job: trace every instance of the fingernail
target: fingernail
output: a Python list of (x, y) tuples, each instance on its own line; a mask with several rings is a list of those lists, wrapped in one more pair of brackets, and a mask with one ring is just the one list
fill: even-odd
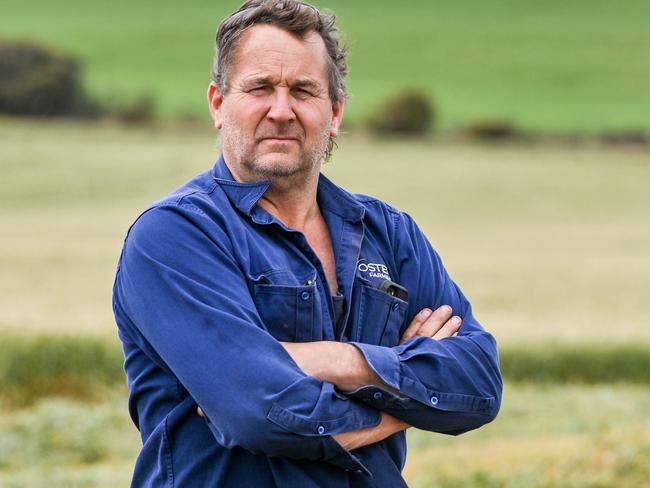
[(425, 318), (432, 314), (432, 310), (425, 308), (419, 312), (419, 316), (422, 318)]
[(452, 308), (448, 305), (444, 305), (438, 308), (441, 312), (450, 313), (452, 312)]
[(458, 316), (453, 316), (451, 320), (454, 325), (459, 325), (461, 322), (461, 318)]

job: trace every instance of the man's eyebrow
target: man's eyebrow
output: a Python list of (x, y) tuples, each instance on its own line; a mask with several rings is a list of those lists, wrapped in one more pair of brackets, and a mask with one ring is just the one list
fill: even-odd
[(242, 80), (242, 85), (246, 86), (259, 85), (268, 85), (274, 83), (274, 79), (270, 76), (253, 76)]
[(309, 79), (300, 79), (293, 83), (294, 88), (295, 87), (302, 88), (309, 88), (317, 90), (323, 89), (320, 83), (316, 81)]
[[(241, 81), (241, 85), (245, 87), (255, 86), (260, 85), (274, 85), (277, 81), (274, 77), (270, 76), (252, 76)], [(292, 87), (303, 88), (307, 88), (315, 90), (321, 90), (322, 88), (321, 84), (314, 80), (307, 78), (302, 79), (295, 80), (291, 85)]]

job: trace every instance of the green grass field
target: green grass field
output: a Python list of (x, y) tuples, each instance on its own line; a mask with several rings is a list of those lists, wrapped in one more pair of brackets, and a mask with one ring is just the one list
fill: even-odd
[[(473, 305), (476, 316), (498, 339), (508, 373), (501, 415), (490, 425), (457, 438), (411, 431), (405, 476), (411, 487), (650, 487), (650, 398), (647, 375), (631, 373), (647, 369), (650, 346), (650, 151), (642, 148), (602, 146), (594, 143), (481, 145), (443, 134), (435, 140), (375, 140), (354, 129), (387, 95), (405, 86), (423, 87), (436, 101), (442, 130), (454, 130), (479, 121), (506, 121), (526, 130), (559, 133), (642, 130), (650, 135), (649, 1), (633, 0), (615, 4), (604, 0), (463, 2), (413, 0), (409, 2), (318, 0), (335, 11), (352, 47), (349, 83), (352, 98), (345, 112), (349, 130), (325, 173), (351, 191), (376, 195), (414, 216)], [(127, 487), (141, 441), (128, 416), (110, 295), (116, 264), (127, 227), (145, 206), (211, 166), (218, 153), (203, 100), (210, 69), (214, 31), (220, 19), (239, 5), (240, 1), (140, 2), (33, 1), (4, 3), (0, 9), (0, 39), (33, 39), (79, 56), (84, 61), (86, 81), (92, 96), (117, 107), (144, 96), (152, 96), (163, 121), (150, 126), (121, 126), (110, 123), (0, 119), (0, 428), (0, 488)], [(203, 118), (206, 124), (170, 120)]]
[[(408, 431), (409, 455), (404, 474), (412, 488), (449, 487), (513, 487), (550, 486), (573, 487), (648, 487), (650, 459), (650, 421), (646, 413), (650, 407), (650, 394), (647, 389), (628, 386), (551, 386), (507, 385), (503, 409), (497, 420), (481, 429), (456, 438), (416, 431)], [(47, 487), (52, 488), (110, 488), (128, 485), (141, 440), (127, 415), (123, 388), (106, 391), (100, 404), (52, 398), (18, 411), (0, 411), (0, 485), (4, 488)]]
[[(650, 72), (650, 31), (647, 27), (650, 5), (646, 0), (629, 0), (615, 4), (604, 0), (545, 1), (505, 0), (494, 2), (468, 2), (413, 0), (401, 5), (388, 0), (316, 2), (335, 11), (352, 47), (349, 87), (353, 98), (347, 109), (348, 122), (358, 123), (374, 110), (386, 95), (405, 86), (420, 86), (434, 97), (439, 107), (441, 127), (456, 128), (481, 120), (505, 120), (528, 130), (562, 132), (596, 132), (604, 130), (650, 130), (650, 91), (646, 88)], [(214, 31), (221, 18), (240, 4), (236, 1), (194, 0), (186, 3), (118, 0), (108, 3), (68, 0), (56, 3), (36, 0), (29, 2), (4, 2), (0, 19), (0, 38), (34, 39), (80, 56), (85, 62), (88, 85), (92, 94), (109, 103), (120, 104), (144, 95), (153, 96), (163, 117), (207, 117), (204, 101), (212, 55)]]
[[(115, 386), (117, 339), (109, 302), (115, 266), (125, 231), (142, 208), (210, 165), (218, 153), (209, 125), (130, 127), (57, 121), (53, 123), (0, 119), (0, 229), (0, 347), (0, 452), (0, 487), (127, 487), (140, 440), (127, 415), (125, 389)], [(341, 140), (333, 161), (324, 168), (328, 175), (353, 191), (377, 195), (415, 216), (474, 305), (477, 316), (505, 347), (523, 354), (569, 346), (583, 349), (635, 345), (639, 351), (650, 344), (647, 292), (650, 287), (650, 194), (650, 153), (592, 145), (574, 146), (531, 145), (483, 146), (451, 140), (379, 141), (351, 134)], [(650, 461), (650, 397), (646, 386), (620, 382), (610, 385), (506, 383), (502, 413), (492, 425), (457, 438), (414, 431), (409, 433), (409, 459), (404, 474), (412, 487), (647, 486)], [(43, 333), (78, 337), (73, 345), (38, 347), (39, 342), (9, 343), (8, 337), (30, 338)], [(103, 347), (78, 349), (91, 336), (112, 346), (105, 354)], [(6, 370), (6, 361), (21, 357), (19, 347), (28, 347), (17, 369)], [(71, 366), (82, 373), (77, 379), (65, 375)], [(64, 372), (55, 382), (46, 375)], [(53, 389), (66, 398), (52, 398)]]
[[(414, 215), (442, 256), (448, 268), (473, 303), (477, 317), (506, 346), (560, 342), (576, 344), (650, 343), (650, 311), (646, 305), (650, 284), (650, 191), (650, 154), (637, 150), (617, 150), (596, 146), (571, 147), (543, 146), (479, 146), (448, 142), (408, 141), (378, 141), (350, 135), (341, 141), (333, 162), (326, 166), (325, 173), (351, 190), (378, 196)], [(6, 120), (0, 122), (0, 151), (3, 156), (0, 188), (0, 330), (19, 332), (58, 332), (116, 337), (109, 300), (115, 267), (125, 232), (140, 210), (212, 164), (217, 155), (214, 137), (207, 123), (205, 129), (137, 128), (69, 123), (35, 124)]]

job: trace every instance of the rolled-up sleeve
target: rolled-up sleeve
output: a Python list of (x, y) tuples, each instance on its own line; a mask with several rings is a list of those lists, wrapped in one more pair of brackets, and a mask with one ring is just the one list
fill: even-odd
[(399, 213), (395, 227), (396, 258), (400, 279), (409, 291), (408, 323), (423, 307), (435, 308), (448, 304), (463, 321), (457, 336), (437, 340), (419, 336), (392, 348), (355, 342), (371, 367), (387, 385), (401, 393), (397, 395), (373, 386), (365, 386), (349, 395), (391, 414), (419, 428), (442, 433), (457, 434), (479, 427), (495, 418), (500, 408), (502, 389), (502, 382), (495, 339), (475, 319), (469, 302), (447, 273), (438, 255), (433, 249), (424, 235), (408, 215)]
[[(279, 342), (266, 331), (258, 314), (243, 273), (234, 257), (231, 241), (216, 223), (195, 206), (181, 203), (160, 205), (142, 214), (129, 231), (120, 260), (114, 291), (114, 306), (119, 325), (146, 341), (206, 414), (209, 427), (218, 443), (229, 448), (236, 446), (273, 456), (326, 461), (347, 469), (365, 470), (356, 457), (342, 448), (331, 435), (377, 425), (381, 415), (375, 408), (341, 394), (330, 384), (306, 375), (300, 370)], [(134, 378), (139, 373), (127, 369), (127, 375)]]

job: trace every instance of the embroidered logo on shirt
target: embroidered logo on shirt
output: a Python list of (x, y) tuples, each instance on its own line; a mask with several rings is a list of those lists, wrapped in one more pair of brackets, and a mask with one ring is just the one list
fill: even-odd
[(358, 264), (358, 271), (365, 273), (372, 278), (380, 278), (384, 279), (391, 280), (388, 269), (386, 265), (381, 263), (366, 263), (365, 259), (361, 259)]

